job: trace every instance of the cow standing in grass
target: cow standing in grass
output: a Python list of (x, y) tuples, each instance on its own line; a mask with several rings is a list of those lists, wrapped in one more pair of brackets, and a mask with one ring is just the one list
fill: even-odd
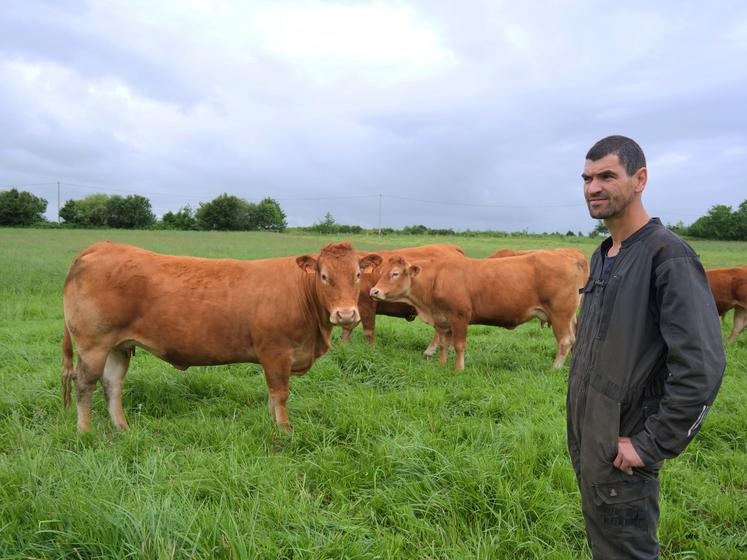
[[(182, 371), (191, 366), (252, 362), (262, 364), (269, 389), (269, 410), (280, 428), (290, 430), (287, 407), (290, 375), (302, 375), (329, 349), (332, 326), (354, 324), (360, 320), (357, 304), (361, 269), (382, 262), (374, 253), (361, 258), (349, 243), (329, 244), (318, 255), (248, 261), (159, 255), (133, 246), (104, 242), (87, 247), (73, 262), (64, 286), (63, 403), (69, 405), (71, 382), (75, 379), (79, 430), (88, 432), (92, 394), (99, 379), (102, 383), (111, 419), (117, 428), (128, 429), (121, 401), (122, 384), (134, 349), (138, 345)], [(78, 364), (73, 368), (73, 340), (78, 351)]]
[(371, 291), (371, 297), (381, 301), (404, 301), (414, 306), (423, 320), (435, 327), (441, 348), (440, 363), (446, 363), (448, 347), (453, 344), (456, 352), (456, 369), (463, 370), (468, 324), (478, 324), (513, 328), (536, 317), (551, 324), (557, 343), (557, 351), (553, 365), (556, 369), (561, 367), (575, 340), (576, 311), (585, 277), (585, 268), (569, 256), (539, 251), (524, 255), (492, 259), (474, 259), (456, 255), (423, 265), (411, 263), (402, 256), (392, 256), (382, 268), (380, 280)]
[(747, 327), (747, 265), (741, 267), (713, 269), (706, 271), (708, 282), (716, 304), (718, 312), (722, 319), (730, 309), (734, 308), (733, 325), (732, 331), (727, 340), (729, 344), (733, 343), (741, 331)]

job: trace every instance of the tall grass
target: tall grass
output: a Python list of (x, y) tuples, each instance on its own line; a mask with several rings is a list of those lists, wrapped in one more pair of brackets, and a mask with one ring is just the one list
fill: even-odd
[[(132, 429), (124, 434), (112, 430), (100, 390), (95, 395), (91, 434), (76, 433), (74, 409), (62, 414), (59, 383), (62, 323), (62, 284), (72, 257), (91, 242), (106, 239), (129, 242), (166, 253), (222, 257), (254, 258), (314, 252), (333, 238), (274, 234), (163, 232), (0, 230), (0, 558), (587, 558), (576, 482), (565, 449), (564, 405), (567, 370), (550, 370), (555, 345), (551, 332), (532, 322), (513, 331), (471, 326), (465, 372), (458, 374), (448, 368), (419, 357), (432, 335), (429, 326), (378, 317), (376, 348), (371, 351), (358, 330), (346, 347), (335, 332), (333, 348), (304, 377), (293, 378), (289, 409), (295, 432), (288, 436), (273, 427), (266, 406), (266, 389), (260, 366), (246, 364), (178, 371), (144, 352), (136, 353), (125, 383), (124, 404)], [(665, 558), (747, 558), (747, 334), (728, 350), (728, 367), (721, 393), (700, 435), (682, 456), (668, 463), (662, 472), (662, 540)], [(747, 263), (747, 243), (693, 243), (708, 267)], [(558, 240), (436, 239), (460, 244), (470, 256), (484, 256), (501, 247), (528, 248), (564, 244)], [(353, 237), (355, 247), (372, 249), (433, 242), (432, 238)], [(591, 240), (568, 239), (589, 256), (595, 245)]]

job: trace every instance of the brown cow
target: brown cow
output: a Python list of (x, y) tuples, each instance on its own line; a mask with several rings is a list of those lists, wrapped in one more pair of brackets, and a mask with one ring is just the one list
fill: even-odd
[[(128, 429), (121, 402), (121, 387), (135, 346), (140, 346), (182, 371), (191, 366), (252, 362), (262, 364), (269, 391), (268, 406), (280, 429), (290, 430), (286, 403), (289, 392), (289, 376), (304, 374), (329, 347), (332, 327), (360, 321), (357, 304), (360, 267), (380, 265), (381, 258), (373, 254), (360, 258), (348, 242), (324, 246), (318, 257), (305, 256), (248, 261), (159, 255), (133, 246), (105, 242), (92, 245), (81, 253), (72, 264), (64, 287), (63, 404), (69, 405), (71, 380), (75, 378), (79, 430), (88, 432), (92, 394), (98, 380), (102, 382), (111, 418), (117, 428)], [(73, 370), (72, 340), (78, 347), (78, 363)]]
[(729, 344), (733, 343), (739, 333), (747, 327), (747, 265), (741, 267), (706, 270), (706, 274), (719, 314), (722, 319), (729, 310), (734, 308), (733, 329), (727, 340)]
[[(557, 249), (546, 249), (524, 250), (502, 249), (495, 252), (485, 258), (501, 258), (525, 255), (540, 252), (548, 258), (554, 258), (559, 259), (558, 263), (564, 263), (570, 270), (574, 270), (579, 274), (582, 279), (582, 285), (585, 284), (588, 278), (588, 263), (583, 253), (579, 250), (575, 248), (559, 248)], [(427, 358), (432, 357), (435, 353), (439, 345), (440, 340), (437, 334), (422, 355)], [(538, 317), (540, 328), (544, 328), (550, 321), (539, 315)], [(583, 297), (582, 295), (579, 301), (579, 305)], [(575, 333), (575, 322), (574, 324), (574, 335)]]
[[(584, 285), (588, 278), (588, 263), (583, 253), (579, 250), (575, 248), (558, 248), (556, 249), (539, 249), (542, 251), (547, 251), (551, 254), (564, 254), (571, 257), (575, 260), (575, 264), (579, 269), (583, 276)], [(501, 249), (488, 256), (487, 258), (502, 258), (523, 255), (539, 251), (537, 250), (523, 250)], [(544, 328), (546, 322), (540, 318), (540, 328)]]
[[(363, 332), (373, 349), (375, 336), (375, 321), (376, 315), (383, 315), (404, 318), (409, 321), (414, 320), (417, 315), (417, 310), (412, 306), (406, 303), (400, 302), (377, 301), (371, 298), (370, 291), (379, 280), (381, 271), (377, 268), (373, 268), (373, 270), (364, 272), (361, 278), (358, 304)], [(403, 256), (418, 264), (442, 256), (464, 255), (462, 249), (456, 245), (438, 244), (431, 244), (417, 247), (378, 251), (375, 253), (384, 259), (395, 254)], [(343, 326), (343, 341), (348, 342), (351, 332), (357, 325)], [(359, 254), (365, 255), (366, 253), (359, 252)]]
[(421, 318), (435, 327), (441, 347), (440, 362), (445, 364), (450, 338), (457, 353), (456, 369), (463, 369), (468, 324), (480, 324), (513, 328), (536, 317), (551, 324), (557, 343), (557, 352), (553, 365), (557, 368), (561, 367), (575, 340), (576, 309), (579, 302), (579, 289), (583, 287), (585, 279), (582, 270), (571, 257), (538, 250), (526, 255), (493, 259), (474, 259), (463, 257), (442, 258), (437, 266), (411, 264), (401, 256), (390, 257), (381, 270), (381, 279), (371, 291), (373, 299), (389, 301), (404, 301), (415, 306)]

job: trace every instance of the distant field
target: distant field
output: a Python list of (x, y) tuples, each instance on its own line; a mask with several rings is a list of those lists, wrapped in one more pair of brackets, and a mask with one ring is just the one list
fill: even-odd
[[(469, 256), (482, 257), (498, 249), (576, 246), (589, 256), (599, 241), (585, 238), (337, 237), (290, 234), (0, 229), (0, 558), (456, 558), (587, 558), (576, 482), (566, 453), (564, 412), (567, 368), (553, 372), (554, 338), (534, 321), (512, 331), (476, 326), (470, 328), (465, 372), (453, 373), (453, 353), (447, 368), (419, 357), (433, 332), (426, 324), (378, 317), (376, 347), (372, 352), (357, 329), (349, 346), (342, 346), (336, 331), (333, 347), (304, 377), (293, 378), (289, 410), (295, 431), (289, 436), (274, 429), (266, 405), (267, 392), (260, 366), (246, 364), (179, 371), (143, 352), (136, 353), (125, 382), (124, 405), (132, 430), (119, 434), (112, 429), (100, 389), (96, 391), (91, 434), (76, 433), (74, 407), (62, 414), (60, 391), (63, 281), (72, 258), (89, 243), (106, 239), (131, 243), (159, 252), (210, 257), (259, 258), (315, 252), (327, 242), (350, 239), (357, 248), (371, 250), (436, 242), (457, 243)], [(682, 456), (666, 464), (662, 474), (662, 521), (660, 532), (665, 558), (747, 559), (747, 332), (728, 351), (728, 365), (721, 393), (698, 438)], [(692, 242), (707, 268), (747, 264), (747, 242)], [(722, 327), (730, 332), (731, 315)]]

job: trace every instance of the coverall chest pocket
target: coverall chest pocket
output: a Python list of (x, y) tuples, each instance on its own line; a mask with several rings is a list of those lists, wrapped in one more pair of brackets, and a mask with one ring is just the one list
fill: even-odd
[(614, 306), (623, 276), (617, 273), (610, 276), (609, 280), (602, 283), (599, 299), (599, 319), (597, 332), (595, 334), (595, 340), (600, 341), (605, 340), (607, 333), (614, 311)]

